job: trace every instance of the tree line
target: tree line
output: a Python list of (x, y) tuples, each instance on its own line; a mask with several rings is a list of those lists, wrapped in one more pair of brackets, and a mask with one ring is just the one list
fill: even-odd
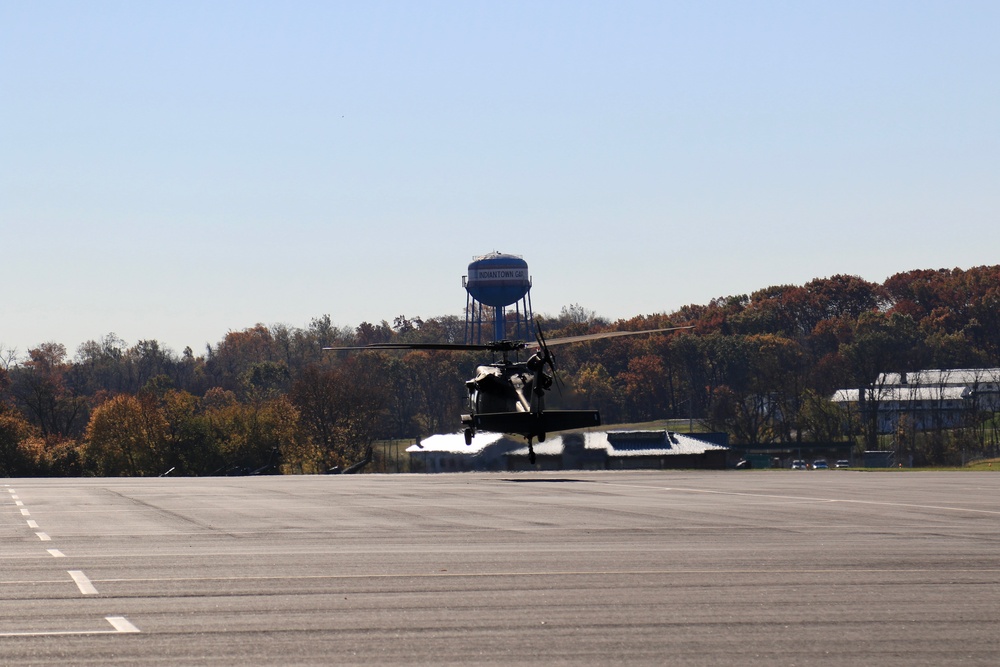
[[(338, 328), (326, 314), (301, 328), (272, 324), (232, 332), (197, 356), (189, 347), (178, 354), (149, 339), (130, 345), (113, 334), (82, 344), (72, 357), (61, 343), (43, 343), (21, 355), (8, 349), (0, 352), (0, 474), (15, 476), (76, 475), (202, 475), (262, 472), (315, 473), (356, 461), (371, 441), (456, 431), (466, 395), (464, 383), (485, 360), (481, 354), (428, 351), (361, 353), (324, 352), (322, 347), (392, 342), (462, 342), (465, 319), (453, 316), (429, 318), (398, 316), (391, 322)], [(879, 285), (848, 274), (816, 279), (804, 285), (781, 285), (663, 313), (610, 322), (580, 305), (565, 306), (558, 315), (541, 318), (547, 337), (674, 326), (694, 327), (669, 334), (609, 339), (559, 347), (554, 353), (564, 392), (552, 392), (549, 407), (598, 408), (606, 424), (673, 418), (728, 432), (733, 443), (750, 445), (855, 441), (862, 448), (877, 449), (888, 445), (875, 420), (845, 413), (829, 399), (838, 388), (874, 388), (881, 373), (928, 369), (1000, 367), (1000, 265), (967, 269), (917, 270), (894, 275)], [(918, 463), (953, 463), (959, 451), (989, 453), (998, 440), (992, 413), (970, 414), (967, 427), (902, 438)]]

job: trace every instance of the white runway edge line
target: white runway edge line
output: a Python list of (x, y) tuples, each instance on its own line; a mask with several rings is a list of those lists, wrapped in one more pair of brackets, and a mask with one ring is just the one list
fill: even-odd
[(30, 637), (80, 635), (115, 634), (132, 633), (140, 633), (141, 631), (133, 624), (124, 617), (120, 616), (109, 616), (104, 619), (112, 626), (113, 630), (53, 631), (0, 633), (0, 637)]
[(135, 625), (130, 622), (124, 617), (120, 616), (114, 617), (105, 617), (108, 622), (114, 627), (117, 632), (122, 633), (139, 633), (140, 631)]
[(851, 499), (821, 498), (823, 497), (783, 495), (752, 492), (740, 492), (684, 487), (673, 487), (644, 484), (596, 481), (595, 484), (628, 488), (650, 489), (670, 492), (754, 498), (763, 498), (815, 503), (837, 503), (910, 508), (995, 515), (1000, 515), (1000, 511), (968, 508), (882, 501), (874, 501)]
[(84, 595), (97, 595), (98, 592), (89, 579), (82, 571), (67, 571), (77, 585), (80, 591)]

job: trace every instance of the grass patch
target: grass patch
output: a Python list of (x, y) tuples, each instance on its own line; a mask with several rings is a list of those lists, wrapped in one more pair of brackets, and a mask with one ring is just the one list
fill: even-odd
[(976, 461), (969, 463), (964, 466), (934, 466), (912, 467), (870, 468), (862, 467), (854, 467), (847, 469), (850, 470), (864, 472), (975, 472), (1000, 472), (1000, 459), (989, 459)]
[(989, 471), (996, 471), (1000, 472), (1000, 459), (985, 459), (968, 463), (963, 469), (966, 470)]

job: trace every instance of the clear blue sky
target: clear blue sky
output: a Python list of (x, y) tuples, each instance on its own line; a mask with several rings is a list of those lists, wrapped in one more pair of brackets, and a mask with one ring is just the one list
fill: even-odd
[(533, 275), (535, 312), (555, 314), (575, 302), (611, 319), (674, 310), (682, 305), (845, 272), (878, 282), (901, 270), (1000, 264), (1000, 3), (899, 1), (777, 2), (473, 2), (332, 2), (42, 1), (0, 0), (0, 226), (2, 233), (0, 344), (21, 352), (48, 340), (65, 344), (72, 356), (80, 343), (113, 332), (130, 344), (153, 338), (179, 352), (188, 344), (196, 351), (256, 322), (301, 326), (327, 312), (340, 327), (405, 316), (460, 315), (466, 299), (460, 280), (473, 256), (496, 250), (524, 256)]

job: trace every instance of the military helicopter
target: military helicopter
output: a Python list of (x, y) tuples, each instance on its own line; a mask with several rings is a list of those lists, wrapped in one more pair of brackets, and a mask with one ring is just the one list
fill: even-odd
[[(598, 410), (545, 410), (543, 397), (554, 385), (561, 386), (556, 373), (554, 359), (549, 347), (608, 338), (667, 332), (694, 328), (685, 326), (633, 331), (605, 332), (557, 338), (546, 340), (537, 321), (534, 326), (536, 341), (501, 340), (478, 344), (428, 343), (387, 343), (350, 347), (324, 347), (330, 351), (353, 350), (422, 350), (489, 351), (494, 355), (491, 363), (478, 366), (474, 377), (466, 382), (469, 412), (461, 415), (466, 445), (470, 445), (477, 430), (520, 435), (527, 439), (530, 463), (536, 462), (533, 441), (544, 442), (547, 433), (601, 425)], [(525, 362), (519, 359), (520, 351), (532, 351), (531, 355)]]

